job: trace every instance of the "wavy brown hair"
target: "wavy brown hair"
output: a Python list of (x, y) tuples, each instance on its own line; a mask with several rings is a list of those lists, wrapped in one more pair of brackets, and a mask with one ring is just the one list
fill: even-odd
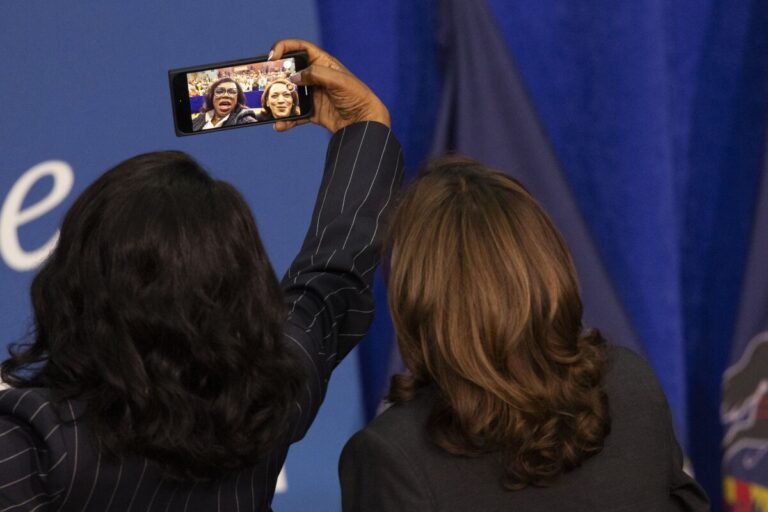
[(582, 329), (582, 307), (573, 263), (565, 242), (544, 211), (518, 181), (464, 158), (450, 157), (431, 164), (403, 195), (391, 228), (390, 308), (402, 357), (410, 373), (393, 377), (389, 399), (395, 403), (412, 399), (419, 388), (434, 384), (440, 395), (426, 426), (430, 437), (441, 448), (454, 455), (474, 456), (489, 453), (500, 454), (504, 466), (503, 485), (510, 490), (546, 485), (600, 451), (610, 428), (607, 398), (602, 388), (607, 346), (597, 331)]

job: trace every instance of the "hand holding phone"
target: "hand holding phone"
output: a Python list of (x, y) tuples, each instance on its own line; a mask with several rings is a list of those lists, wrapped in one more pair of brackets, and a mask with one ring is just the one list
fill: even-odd
[(308, 58), (308, 67), (292, 76), (290, 80), (300, 86), (313, 85), (313, 112), (310, 117), (296, 120), (288, 119), (279, 119), (275, 126), (277, 130), (284, 131), (311, 121), (321, 125), (333, 132), (355, 122), (366, 121), (375, 121), (390, 126), (390, 117), (387, 108), (375, 94), (361, 81), (351, 73), (335, 58), (311, 43), (298, 39), (287, 39), (276, 42), (270, 55), (274, 59), (279, 59), (288, 54), (299, 51), (306, 54)]

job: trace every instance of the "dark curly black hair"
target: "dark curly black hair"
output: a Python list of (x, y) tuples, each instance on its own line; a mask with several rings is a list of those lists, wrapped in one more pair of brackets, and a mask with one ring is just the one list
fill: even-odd
[(279, 440), (303, 378), (301, 363), (281, 342), (281, 328), (285, 314), (282, 293), (245, 200), (231, 185), (213, 179), (187, 154), (169, 151), (143, 154), (120, 163), (89, 186), (65, 215), (57, 247), (34, 279), (31, 290), (35, 331), (28, 342), (11, 346), (11, 358), (2, 363), (2, 378), (15, 387), (47, 387), (57, 399), (82, 399), (96, 437), (108, 453), (142, 455), (162, 466), (170, 479), (204, 481), (252, 464)]

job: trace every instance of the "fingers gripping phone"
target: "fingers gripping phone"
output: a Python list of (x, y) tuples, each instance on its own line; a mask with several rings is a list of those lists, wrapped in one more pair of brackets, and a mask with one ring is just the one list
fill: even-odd
[(263, 124), (309, 117), (312, 113), (311, 87), (295, 85), (288, 78), (307, 66), (307, 56), (305, 52), (288, 53), (280, 59), (268, 61), (266, 55), (251, 58), (170, 70), (169, 74), (175, 129), (178, 136), (213, 132), (226, 129)]

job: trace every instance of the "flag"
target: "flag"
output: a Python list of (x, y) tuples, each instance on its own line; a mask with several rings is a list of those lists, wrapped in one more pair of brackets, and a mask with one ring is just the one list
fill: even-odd
[(768, 155), (766, 155), (755, 215), (750, 251), (744, 277), (739, 313), (732, 344), (732, 362), (723, 374), (721, 417), (724, 430), (723, 447), (724, 500), (732, 512), (768, 512)]

